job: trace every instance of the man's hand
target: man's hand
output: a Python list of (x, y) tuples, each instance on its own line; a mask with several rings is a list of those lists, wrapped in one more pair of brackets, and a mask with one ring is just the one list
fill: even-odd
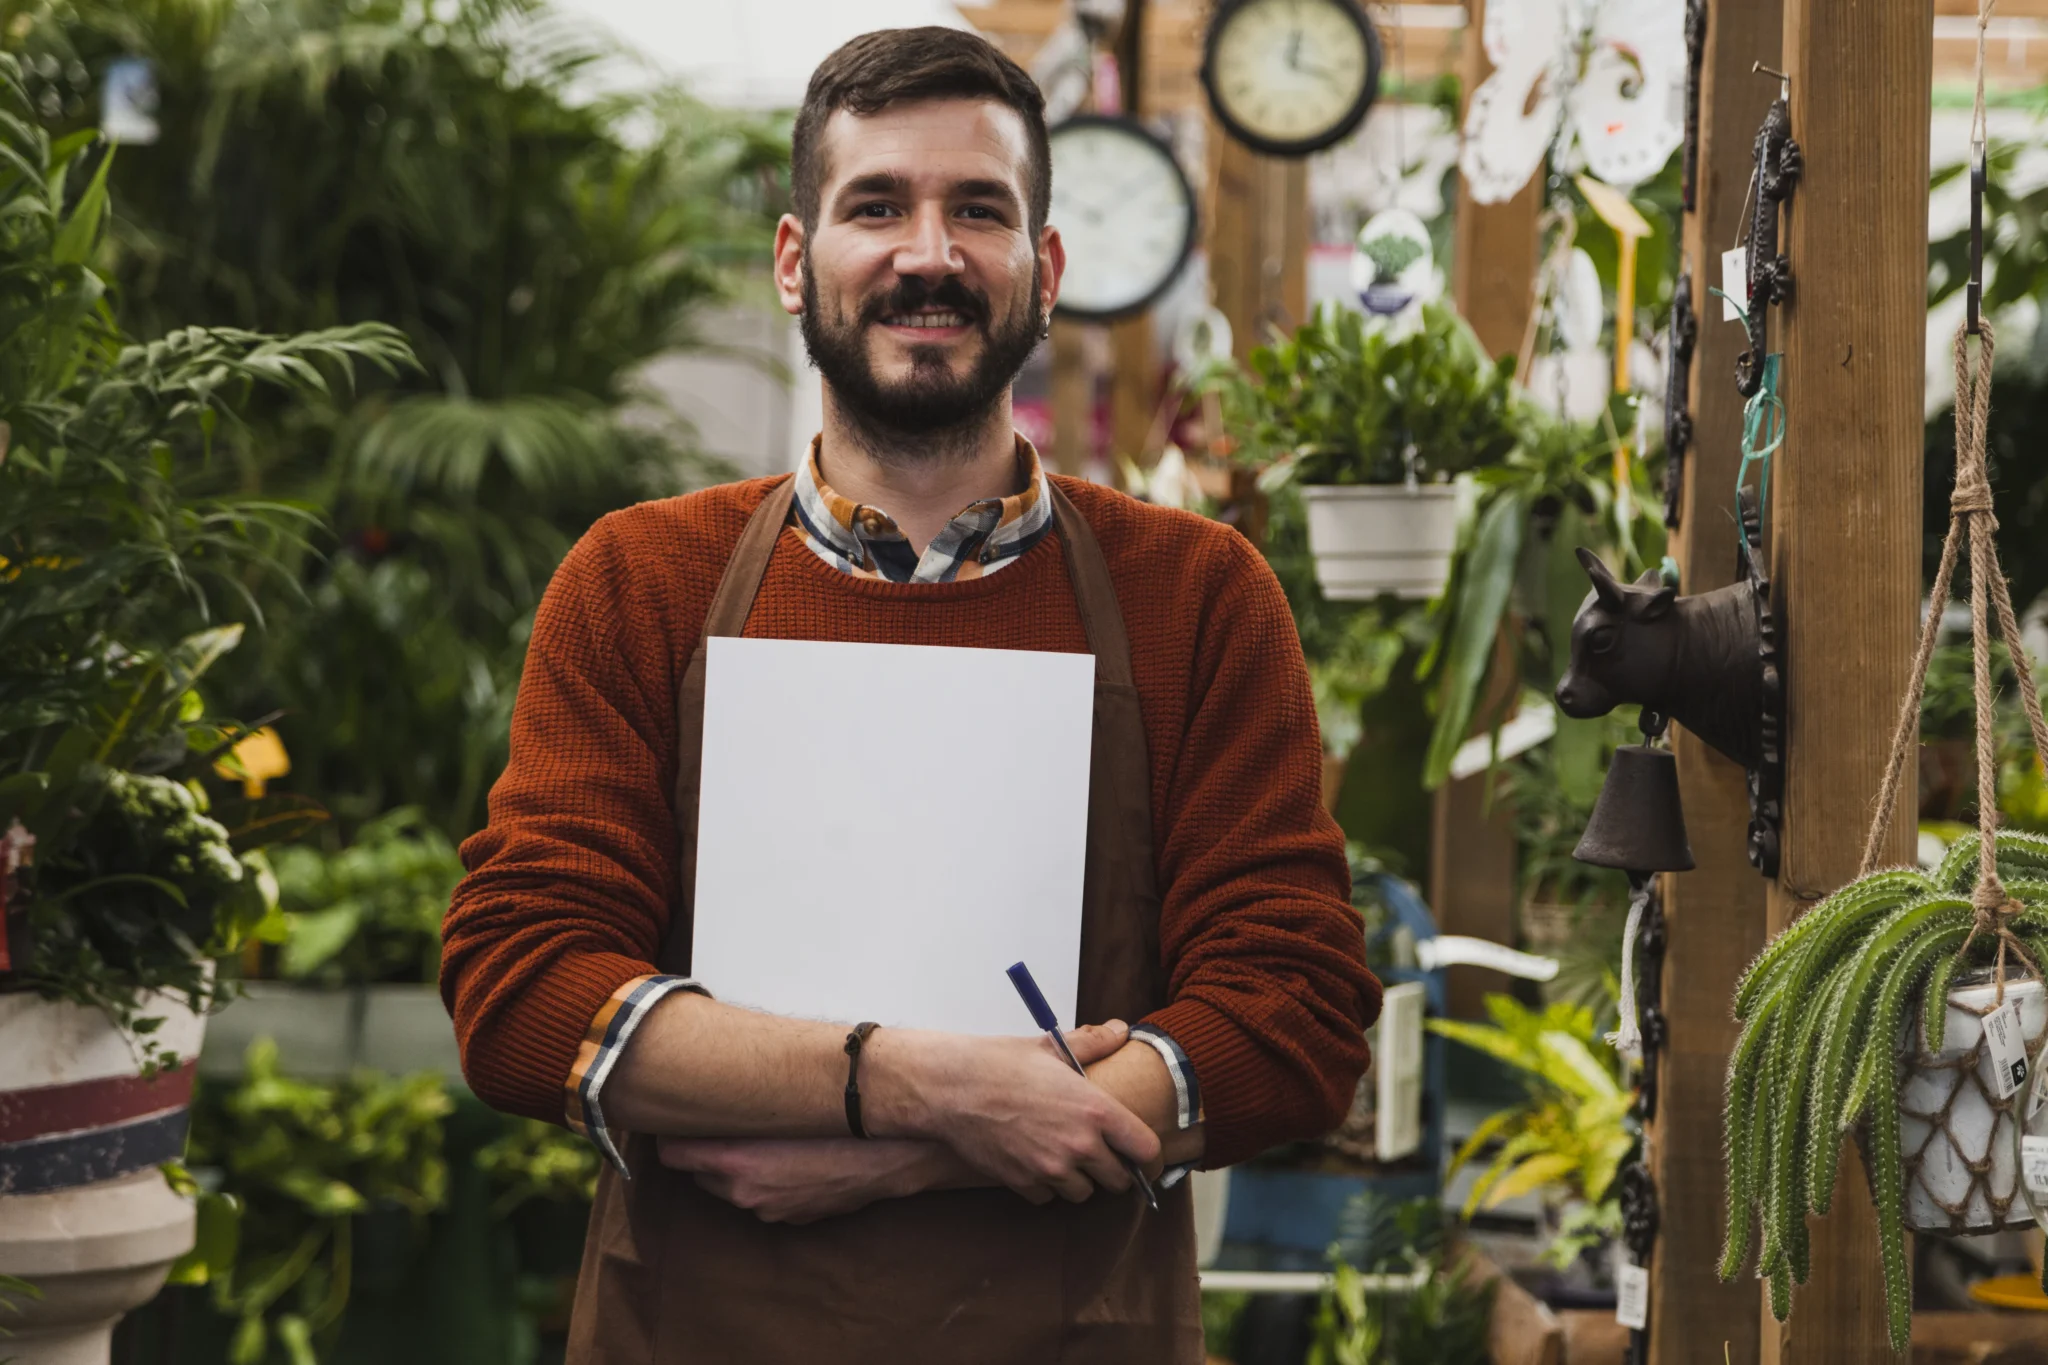
[[(869, 1038), (861, 1072), (865, 1109), (873, 1115), (870, 1130), (942, 1141), (968, 1165), (1038, 1204), (1057, 1196), (1076, 1202), (1086, 1201), (1099, 1187), (1121, 1192), (1131, 1184), (1118, 1152), (1146, 1165), (1160, 1154), (1160, 1138), (1138, 1115), (1066, 1065), (1049, 1038), (1000, 1038), (882, 1029)], [(1068, 1032), (1069, 1045), (1085, 1067), (1124, 1046), (1129, 1030), (1121, 1020)]]
[(952, 1152), (938, 1143), (909, 1139), (735, 1139), (661, 1138), (656, 1145), (663, 1165), (690, 1172), (703, 1189), (767, 1222), (805, 1223), (854, 1211), (880, 1199), (898, 1197), (952, 1183), (966, 1183), (967, 1172)]

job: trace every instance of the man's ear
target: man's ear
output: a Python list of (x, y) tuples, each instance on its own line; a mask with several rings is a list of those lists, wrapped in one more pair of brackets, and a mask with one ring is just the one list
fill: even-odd
[(793, 214), (783, 214), (777, 225), (774, 244), (774, 275), (779, 301), (789, 315), (800, 315), (804, 310), (804, 271), (808, 268), (806, 256), (807, 237), (803, 224)]
[(1040, 230), (1038, 248), (1040, 268), (1041, 307), (1049, 319), (1058, 297), (1066, 261), (1063, 241), (1057, 228), (1048, 225)]
[(1588, 548), (1582, 546), (1575, 549), (1576, 557), (1588, 574), (1595, 592), (1602, 603), (1610, 607), (1616, 607), (1622, 605), (1622, 592), (1620, 586), (1602, 559)]

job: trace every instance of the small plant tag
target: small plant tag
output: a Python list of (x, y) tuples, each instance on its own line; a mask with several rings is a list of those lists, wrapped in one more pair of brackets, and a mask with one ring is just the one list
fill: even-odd
[(1740, 321), (1748, 305), (1747, 253), (1746, 247), (1738, 247), (1722, 253), (1722, 321)]
[(2048, 1137), (2023, 1135), (2021, 1139), (2022, 1176), (2028, 1188), (2038, 1197), (2048, 1198)]
[[(1630, 1264), (1619, 1267), (1616, 1282), (1617, 1297), (1616, 1320), (1622, 1326), (1637, 1330), (1647, 1329), (1650, 1286), (1650, 1275), (1645, 1267)], [(2044, 1147), (2048, 1147), (2048, 1140), (2044, 1140)]]
[(1983, 1017), (1983, 1030), (1997, 1099), (2003, 1100), (2015, 1094), (2024, 1086), (2028, 1073), (2028, 1061), (2025, 1042), (2016, 1005), (2009, 1001)]

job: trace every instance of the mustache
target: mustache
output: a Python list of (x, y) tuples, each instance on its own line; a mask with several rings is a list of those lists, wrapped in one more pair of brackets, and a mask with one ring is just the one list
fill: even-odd
[(873, 324), (890, 315), (913, 312), (930, 307), (944, 308), (960, 313), (972, 323), (986, 327), (991, 311), (986, 296), (970, 289), (956, 278), (948, 277), (931, 286), (921, 277), (904, 277), (894, 288), (872, 299), (861, 309), (861, 324)]

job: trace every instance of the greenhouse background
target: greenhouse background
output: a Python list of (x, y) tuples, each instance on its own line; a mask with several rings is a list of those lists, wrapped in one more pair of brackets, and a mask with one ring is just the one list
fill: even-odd
[[(1194, 1179), (1209, 1357), (1236, 1365), (1848, 1359), (1887, 1327), (1876, 1250), (1856, 1308), (1803, 1286), (1781, 1358), (1771, 1289), (1720, 1280), (1729, 991), (1782, 919), (1744, 855), (1758, 809), (1742, 773), (1648, 695), (1578, 718), (1560, 698), (1589, 602), (1749, 583), (1736, 488), (1763, 448), (1726, 367), (1746, 343), (1717, 233), (1757, 207), (1750, 145), (1798, 14), (1874, 34), (1843, 0), (1525, 0), (1359, 4), (1380, 59), (1363, 119), (1312, 153), (1267, 155), (1220, 122), (1200, 70), (1217, 7), (1198, 0), (430, 0), (6, 0), (0, 28), (0, 820), (37, 844), (0, 843), (0, 1172), (59, 1035), (29, 1016), (53, 997), (124, 1032), (113, 1071), (190, 1075), (189, 1138), (152, 1184), (194, 1228), (110, 1339), (117, 1365), (530, 1365), (563, 1359), (600, 1154), (564, 1127), (498, 1114), (470, 1093), (438, 982), (442, 921), (499, 772), (536, 609), (563, 555), (610, 510), (797, 468), (823, 419), (817, 377), (768, 273), (776, 225), (789, 203), (791, 121), (813, 67), (848, 37), (936, 23), (985, 34), (1047, 90), (1051, 114), (1128, 117), (1166, 148), (1190, 186), (1192, 247), (1152, 295), (1112, 317), (1058, 316), (1015, 384), (1015, 421), (1049, 468), (1230, 524), (1257, 547), (1285, 590), (1316, 695), (1326, 806), (1345, 833), (1369, 963), (1389, 991), (1354, 1107), (1336, 1131)], [(1959, 0), (1903, 0), (1915, 87), (1834, 91), (1836, 130), (1871, 111), (1889, 233), (1926, 257), (1878, 372), (1837, 364), (1872, 396), (1836, 413), (1839, 488), (1925, 486), (1902, 553), (1936, 632), (1907, 779), (1921, 865), (1967, 898), (1984, 790), (2005, 830), (2048, 836), (2048, 788), (2011, 654), (1973, 659), (1969, 597), (1931, 602), (1958, 468), (1954, 341), (1971, 301), (1973, 109), (1984, 86), (1981, 309), (1998, 336), (1987, 452), (1998, 556), (2032, 658), (2048, 639), (2048, 2)], [(2005, 1153), (2003, 1229), (1906, 1240), (1913, 1359), (2048, 1361), (2034, 1184)], [(1677, 756), (1699, 872), (1575, 860), (1616, 752)], [(1327, 491), (1418, 483), (1442, 498), (1443, 542), (1388, 581), (1346, 585), (1320, 518)], [(1668, 1290), (1634, 1216), (1653, 1171), (1667, 1220), (1692, 1217), (1684, 1267), (1737, 1315), (1687, 1342), (1656, 1324)], [(1635, 951), (1652, 873), (1678, 926), (1691, 896), (1741, 905), (1693, 1015), (1680, 948)], [(1840, 780), (1860, 838), (1913, 640), (1874, 630), (1869, 761)], [(39, 1275), (7, 1250), (9, 1186), (0, 1181), (0, 1302), (34, 1315)], [(138, 862), (78, 793), (98, 772), (151, 850)], [(1643, 990), (1671, 1022), (1646, 1063), (1616, 1047)], [(1778, 479), (1822, 463), (1793, 382)], [(1984, 775), (1973, 668), (1991, 668), (1993, 767)], [(1702, 166), (1698, 61), (1711, 9), (1717, 38)], [(212, 1013), (154, 1019), (155, 991), (214, 997)], [(1489, 133), (1470, 113), (1487, 85), (1523, 124)], [(1489, 21), (1523, 45), (1556, 28), (1561, 54), (1486, 49)], [(1802, 753), (1795, 729), (1781, 816), (1793, 850)], [(1839, 173), (1803, 124), (1807, 187)], [(1794, 253), (1800, 288), (1855, 290)], [(1866, 438), (1911, 464), (1855, 463), (1845, 444)], [(2020, 1010), (2031, 1052), (2048, 1021), (2040, 1002)], [(1597, 89), (1602, 53), (1618, 52), (1630, 74)], [(1633, 1271), (1658, 1309), (1632, 1321)], [(236, 868), (207, 881), (203, 844)]]

